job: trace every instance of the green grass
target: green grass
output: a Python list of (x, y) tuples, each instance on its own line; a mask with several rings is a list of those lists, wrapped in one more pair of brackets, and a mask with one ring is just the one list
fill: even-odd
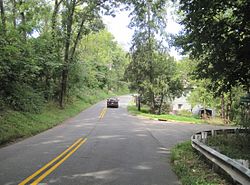
[(172, 167), (175, 173), (176, 173), (183, 185), (229, 185), (229, 183), (224, 179), (217, 174), (213, 172), (209, 166), (201, 159), (201, 156), (196, 153), (193, 149), (191, 145), (190, 141), (176, 145), (171, 151), (171, 161)]
[(250, 161), (250, 142), (249, 144), (250, 139), (250, 135), (242, 134), (225, 134), (221, 135), (218, 135), (213, 137), (209, 137), (207, 141), (207, 144), (221, 153), (231, 158), (236, 159), (242, 159)]
[(203, 123), (221, 125), (223, 124), (223, 121), (221, 119), (217, 118), (209, 119), (205, 120), (198, 118), (194, 116), (186, 116), (167, 114), (160, 114), (162, 115), (150, 114), (149, 112), (149, 108), (145, 107), (143, 107), (142, 106), (141, 111), (138, 111), (136, 106), (134, 105), (129, 105), (128, 107), (128, 111), (134, 115), (137, 115), (146, 117), (152, 119), (160, 119), (170, 121), (175, 121), (182, 122), (199, 124)]
[(36, 134), (51, 128), (59, 124), (65, 120), (77, 114), (91, 105), (110, 96), (115, 96), (111, 93), (108, 94), (102, 91), (96, 91), (94, 92), (89, 92), (80, 98), (76, 99), (73, 103), (67, 105), (64, 109), (60, 109), (56, 104), (52, 103), (47, 104), (43, 111), (39, 114), (23, 112), (19, 112), (11, 110), (6, 110), (0, 114), (0, 145), (2, 145), (16, 140), (21, 138), (25, 138)]

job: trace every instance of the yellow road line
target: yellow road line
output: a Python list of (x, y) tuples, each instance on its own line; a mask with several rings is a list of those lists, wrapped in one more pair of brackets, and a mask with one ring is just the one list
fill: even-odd
[(75, 147), (75, 148), (62, 159), (53, 166), (43, 174), (37, 179), (32, 183), (30, 184), (32, 185), (36, 185), (40, 182), (51, 173), (58, 167), (68, 158), (83, 144), (86, 142), (87, 138), (86, 138), (82, 141), (81, 141), (79, 145)]
[(102, 118), (104, 117), (107, 111), (107, 108), (104, 109), (103, 117)]
[(100, 114), (99, 119), (101, 119), (103, 115), (105, 108), (103, 108)]
[(28, 177), (20, 183), (17, 185), (24, 185), (32, 179), (38, 175), (52, 164), (59, 159), (64, 155), (75, 146), (83, 140), (83, 138), (78, 139), (76, 142), (75, 142), (67, 149), (57, 157), (52, 160), (44, 166)]
[(103, 108), (100, 114), (99, 119), (102, 119), (105, 115), (107, 111), (107, 108)]

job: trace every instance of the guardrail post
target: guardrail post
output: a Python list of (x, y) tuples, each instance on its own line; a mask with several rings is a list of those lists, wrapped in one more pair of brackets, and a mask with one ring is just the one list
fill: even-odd
[(238, 135), (239, 135), (239, 129), (236, 128), (235, 130), (235, 134)]
[(216, 135), (216, 131), (215, 130), (211, 130), (211, 133), (212, 137)]
[(207, 132), (201, 132), (201, 136), (202, 142), (206, 142), (207, 138)]
[(201, 135), (200, 134), (196, 134), (195, 137), (195, 139), (200, 141), (201, 139)]

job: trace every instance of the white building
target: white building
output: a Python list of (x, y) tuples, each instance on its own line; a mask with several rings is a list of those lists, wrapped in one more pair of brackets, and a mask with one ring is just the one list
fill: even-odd
[[(205, 110), (204, 109), (201, 105), (197, 105), (192, 108), (192, 106), (188, 103), (187, 98), (187, 96), (183, 96), (183, 94), (180, 98), (176, 98), (172, 103), (172, 109), (174, 114), (178, 112), (179, 111), (184, 110), (192, 112), (195, 115), (199, 115), (203, 113), (201, 112)], [(210, 108), (206, 108), (206, 109), (211, 115), (213, 117), (216, 115), (215, 110)]]
[(175, 100), (172, 102), (173, 110), (173, 112), (177, 112), (181, 110), (186, 110), (191, 112), (193, 110), (191, 110), (192, 108), (190, 104), (188, 103), (187, 98), (187, 97), (182, 95), (180, 98), (173, 99)]

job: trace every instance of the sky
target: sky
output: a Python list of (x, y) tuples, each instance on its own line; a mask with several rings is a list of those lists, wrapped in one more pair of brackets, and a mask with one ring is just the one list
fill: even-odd
[[(109, 16), (103, 16), (103, 20), (106, 25), (107, 29), (112, 33), (115, 38), (116, 41), (128, 52), (131, 45), (131, 43), (133, 32), (134, 31), (129, 28), (128, 27), (130, 20), (128, 11), (121, 11), (123, 12), (118, 12), (115, 17)], [(167, 23), (167, 27), (166, 31), (169, 33), (173, 34), (177, 34), (182, 28), (174, 19), (173, 15), (168, 14), (167, 18), (168, 22)], [(171, 49), (170, 47), (170, 55), (175, 57), (178, 60), (180, 60), (182, 56), (172, 47)]]

